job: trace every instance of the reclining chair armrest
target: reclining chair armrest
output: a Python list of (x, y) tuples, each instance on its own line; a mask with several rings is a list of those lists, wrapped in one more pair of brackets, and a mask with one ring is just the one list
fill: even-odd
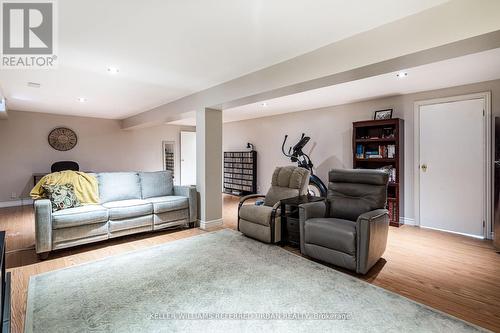
[(187, 197), (188, 198), (189, 206), (189, 222), (194, 224), (197, 220), (198, 216), (197, 208), (198, 210), (197, 203), (197, 192), (195, 187), (193, 186), (176, 186), (178, 185), (174, 186), (174, 195)]
[(362, 274), (366, 274), (370, 269), (382, 256), (386, 248), (389, 225), (388, 211), (385, 209), (379, 209), (362, 214), (358, 217), (356, 229), (357, 229), (357, 265), (356, 272)]
[(34, 201), (35, 219), (35, 235), (36, 243), (35, 245), (37, 254), (49, 252), (52, 250), (52, 206), (50, 200), (46, 199), (40, 199)]
[(301, 253), (305, 253), (305, 249), (304, 246), (305, 242), (305, 238), (304, 231), (305, 221), (312, 218), (319, 218), (326, 217), (327, 211), (327, 206), (326, 201), (321, 201), (317, 202), (313, 202), (299, 205), (299, 217), (300, 239), (300, 247)]
[(238, 232), (239, 230), (240, 214), (239, 216), (240, 209), (244, 203), (246, 201), (250, 199), (262, 197), (265, 197), (265, 195), (259, 194), (252, 194), (245, 196), (241, 197), (239, 202), (237, 216), (237, 228)]
[(265, 197), (265, 195), (261, 194), (249, 194), (251, 195), (247, 195), (240, 198), (239, 205), (240, 206), (246, 201), (250, 199), (262, 197)]

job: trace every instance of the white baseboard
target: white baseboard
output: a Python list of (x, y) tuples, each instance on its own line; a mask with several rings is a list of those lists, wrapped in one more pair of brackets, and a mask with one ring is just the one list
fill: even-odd
[(223, 218), (219, 219), (208, 221), (199, 220), (199, 228), (202, 229), (206, 229), (223, 225)]
[[(423, 226), (419, 226), (413, 218), (400, 217), (400, 221), (402, 221), (404, 225), (416, 226), (421, 228), (434, 230), (451, 233), (466, 236), (480, 239), (484, 239), (486, 237), (474, 235), (446, 230), (435, 228)], [(493, 234), (490, 234), (491, 238), (489, 239), (493, 239)]]
[(421, 228), (433, 230), (445, 232), (459, 235), (466, 236), (479, 239), (485, 239), (485, 237), (483, 236), (474, 235), (465, 233), (458, 232), (442, 229), (430, 227), (425, 226), (421, 226)]
[(402, 221), (404, 225), (410, 225), (415, 226), (417, 225), (415, 220), (411, 218), (401, 217), (400, 216), (400, 221)]
[(0, 202), (0, 208), (11, 207), (20, 206), (29, 205), (33, 204), (33, 200), (28, 198), (24, 198), (24, 199), (15, 200), (7, 201)]

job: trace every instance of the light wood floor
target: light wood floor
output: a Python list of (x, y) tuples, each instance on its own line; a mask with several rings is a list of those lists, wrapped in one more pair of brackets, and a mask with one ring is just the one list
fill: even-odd
[[(391, 228), (386, 252), (383, 259), (365, 276), (354, 276), (465, 320), (500, 333), (500, 255), (495, 252), (490, 241), (483, 241), (456, 235), (413, 227), (404, 226), (400, 228)], [(0, 208), (0, 230), (7, 230), (7, 265), (12, 273), (12, 332), (23, 332), (28, 282), (31, 275), (87, 262), (108, 256), (148, 247), (206, 232), (196, 228), (137, 235), (67, 250), (56, 251), (47, 261), (39, 262), (34, 251), (34, 220), (32, 207)], [(224, 228), (236, 228), (237, 197), (224, 196)], [(286, 248), (292, 252), (299, 253), (296, 249)], [(352, 275), (352, 273), (337, 269)]]

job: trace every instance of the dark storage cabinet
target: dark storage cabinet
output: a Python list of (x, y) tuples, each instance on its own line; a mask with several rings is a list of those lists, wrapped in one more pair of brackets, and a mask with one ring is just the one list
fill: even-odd
[(238, 195), (257, 194), (257, 151), (248, 151), (246, 152), (224, 152), (224, 192), (229, 194)]
[(299, 212), (299, 205), (314, 202), (325, 201), (325, 198), (313, 196), (304, 195), (281, 200), (280, 200), (281, 234), (281, 239), (280, 244), (284, 245), (288, 244), (293, 246), (300, 247), (300, 235)]

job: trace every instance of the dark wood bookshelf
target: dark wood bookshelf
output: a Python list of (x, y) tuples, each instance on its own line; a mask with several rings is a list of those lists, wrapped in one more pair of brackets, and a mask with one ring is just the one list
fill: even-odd
[(257, 193), (257, 152), (252, 150), (253, 151), (237, 152), (224, 152), (224, 180), (223, 184), (224, 192), (230, 194), (239, 196)]
[(396, 140), (392, 138), (388, 138), (390, 139), (356, 139), (357, 144), (358, 143), (375, 142), (395, 142)]
[[(374, 169), (385, 168), (389, 170), (390, 174), (387, 205), (390, 217), (390, 225), (399, 227), (402, 223), (399, 216), (403, 216), (404, 208), (404, 204), (402, 196), (404, 192), (404, 121), (401, 119), (397, 119), (360, 121), (353, 123), (353, 168)], [(375, 157), (367, 158), (370, 154)]]
[(368, 162), (366, 161), (373, 162), (380, 162), (378, 163), (385, 162), (393, 162), (396, 160), (393, 158), (356, 158), (356, 161), (361, 162)]

